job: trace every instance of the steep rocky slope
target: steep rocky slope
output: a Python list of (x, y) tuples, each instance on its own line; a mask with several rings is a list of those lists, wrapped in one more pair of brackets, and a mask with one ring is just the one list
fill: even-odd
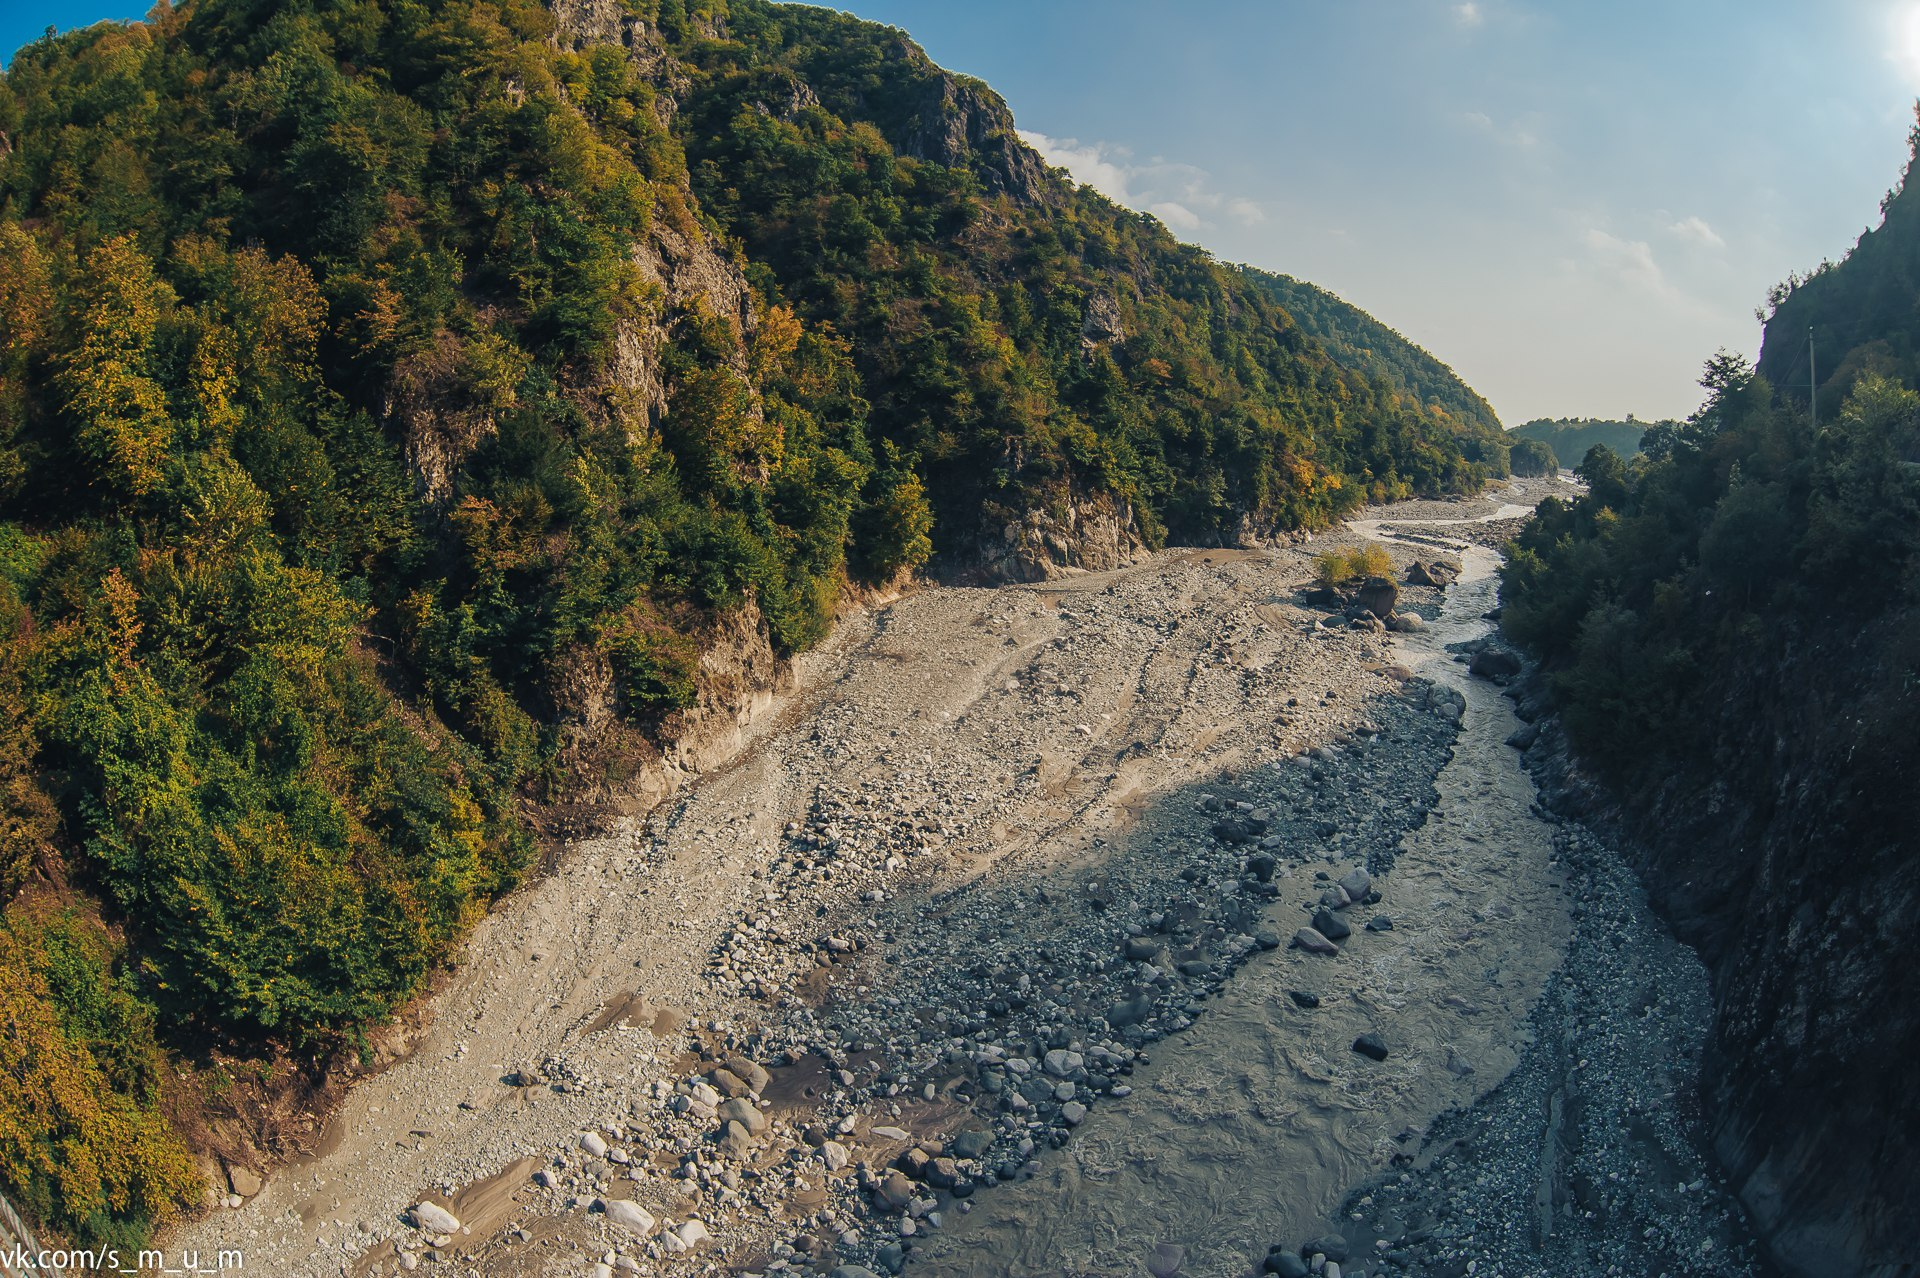
[(1724, 352), (1707, 365), (1707, 402), (1688, 422), (1652, 428), (1632, 468), (1605, 454), (1587, 469), (1590, 493), (1570, 505), (1548, 504), (1519, 539), (1502, 595), (1508, 632), (1543, 655), (1548, 673), (1536, 695), (1561, 709), (1582, 766), (1568, 790), (1619, 812), (1645, 849), (1643, 869), (1651, 898), (1712, 967), (1716, 1017), (1705, 1086), (1717, 1150), (1782, 1268), (1795, 1275), (1911, 1275), (1919, 1271), (1920, 1181), (1909, 1153), (1920, 1133), (1910, 1064), (1920, 1050), (1920, 848), (1911, 835), (1908, 793), (1920, 766), (1920, 399), (1910, 387), (1912, 367), (1881, 358), (1906, 340), (1895, 265), (1920, 244), (1910, 181), (1889, 200), (1886, 222), (1843, 263), (1792, 290), (1769, 325), (1761, 369), (1792, 377), (1810, 316), (1825, 340), (1855, 344), (1828, 352), (1836, 369), (1815, 430), (1805, 404)]

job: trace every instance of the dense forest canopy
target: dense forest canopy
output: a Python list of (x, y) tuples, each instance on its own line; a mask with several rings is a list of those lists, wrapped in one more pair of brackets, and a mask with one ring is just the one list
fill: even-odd
[(198, 1194), (188, 1150), (165, 1115), (192, 1110), (213, 1058), (336, 1051), (416, 991), (473, 919), (534, 860), (523, 806), (554, 793), (582, 739), (581, 687), (614, 713), (588, 747), (642, 751), (700, 696), (702, 644), (720, 617), (748, 617), (784, 653), (820, 638), (846, 585), (969, 558), (1009, 518), (1091, 501), (1125, 513), (1141, 542), (1220, 541), (1327, 522), (1366, 500), (1472, 487), (1505, 467), (1496, 424), (1329, 356), (1264, 287), (1040, 164), (989, 89), (938, 69), (900, 33), (813, 8), (652, 0), (616, 6), (507, 0), (186, 0), (140, 24), (101, 26), (27, 45), (0, 79), (0, 768), (0, 1015), (16, 1026), (0, 1092), (0, 1180), (52, 1229), (89, 1238), (136, 1236)]
[(1292, 318), (1341, 365), (1376, 380), (1408, 402), (1436, 417), (1456, 423), (1477, 438), (1499, 440), (1500, 421), (1491, 406), (1446, 364), (1377, 319), (1326, 290), (1292, 277), (1245, 268), (1246, 276), (1281, 304)]

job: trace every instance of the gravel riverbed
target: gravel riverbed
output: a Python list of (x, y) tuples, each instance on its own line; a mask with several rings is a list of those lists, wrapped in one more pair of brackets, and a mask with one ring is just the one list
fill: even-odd
[[(555, 870), (481, 923), (411, 1056), (355, 1087), (317, 1152), (170, 1239), (172, 1246), (241, 1249), (252, 1273), (389, 1275), (423, 1268), (458, 1274), (1080, 1273), (1235, 1274), (1255, 1271), (1268, 1244), (1343, 1223), (1405, 1243), (1388, 1263), (1481, 1264), (1497, 1228), (1412, 1225), (1416, 1206), (1437, 1219), (1461, 1183), (1445, 1170), (1488, 1143), (1446, 1134), (1518, 1061), (1517, 1095), (1537, 1037), (1611, 1013), (1548, 984), (1562, 950), (1597, 927), (1591, 901), (1570, 913), (1565, 875), (1588, 873), (1577, 845), (1540, 819), (1505, 739), (1518, 727), (1509, 705), (1446, 650), (1479, 629), (1490, 591), (1477, 525), (1448, 541), (1471, 579), (1452, 591), (1403, 585), (1400, 610), (1431, 624), (1394, 638), (1307, 601), (1312, 549), (1170, 551), (1118, 572), (998, 589), (933, 588), (848, 623), (800, 668), (797, 689), (736, 760), (658, 811), (570, 848)], [(1510, 519), (1524, 487), (1495, 500), (1396, 507), (1357, 527), (1371, 538), (1429, 519)], [(1655, 1025), (1685, 1040), (1700, 1008), (1674, 970), (1653, 966)], [(1569, 1169), (1566, 1206), (1618, 1191)], [(1429, 537), (1396, 545), (1397, 575), (1435, 550)], [(1608, 1094), (1587, 1065), (1576, 1076), (1582, 1098)], [(1583, 1138), (1594, 1168), (1611, 1167), (1603, 1139)]]

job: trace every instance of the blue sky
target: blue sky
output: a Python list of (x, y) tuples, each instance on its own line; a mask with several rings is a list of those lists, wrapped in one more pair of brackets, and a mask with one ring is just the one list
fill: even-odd
[[(942, 64), (984, 78), (1007, 97), (1023, 130), (1056, 163), (1225, 258), (1297, 275), (1333, 289), (1426, 346), (1487, 395), (1509, 425), (1542, 415), (1665, 416), (1694, 408), (1698, 368), (1719, 345), (1752, 353), (1759, 342), (1753, 310), (1773, 281), (1846, 252), (1900, 172), (1920, 76), (1920, 0), (1624, 0), (1580, 4), (1485, 0), (990, 0), (844, 0), (854, 13), (905, 28)], [(0, 50), (11, 50), (43, 29), (139, 13), (109, 0), (0, 0)]]

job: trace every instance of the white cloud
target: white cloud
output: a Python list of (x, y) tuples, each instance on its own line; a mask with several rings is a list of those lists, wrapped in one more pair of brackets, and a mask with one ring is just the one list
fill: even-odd
[(1215, 225), (1211, 217), (1221, 214), (1249, 227), (1265, 222), (1267, 213), (1257, 202), (1242, 196), (1231, 196), (1215, 188), (1209, 173), (1199, 167), (1155, 157), (1147, 161), (1137, 161), (1129, 149), (1099, 142), (1087, 143), (1024, 130), (1019, 135), (1051, 165), (1067, 170), (1077, 182), (1090, 186), (1122, 205), (1153, 214), (1172, 229), (1192, 233)]
[(1673, 223), (1667, 228), (1670, 233), (1680, 238), (1692, 241), (1712, 249), (1720, 249), (1725, 247), (1725, 241), (1706, 221), (1698, 216), (1689, 216)]
[(1624, 240), (1598, 228), (1589, 228), (1584, 235), (1585, 243), (1606, 269), (1621, 279), (1658, 294), (1666, 295), (1674, 291), (1654, 256), (1649, 242)]
[(1202, 219), (1191, 210), (1178, 202), (1170, 201), (1160, 201), (1149, 205), (1147, 211), (1151, 212), (1170, 228), (1190, 231), (1199, 229), (1203, 224)]
[(1503, 124), (1496, 121), (1485, 112), (1473, 110), (1464, 112), (1461, 118), (1471, 128), (1488, 136), (1505, 145), (1521, 151), (1533, 151), (1540, 147), (1542, 139), (1539, 131), (1542, 121), (1536, 113)]
[(1453, 11), (1456, 21), (1467, 27), (1476, 27), (1482, 25), (1486, 17), (1477, 3), (1468, 2), (1454, 5)]
[(1256, 203), (1243, 197), (1231, 197), (1226, 204), (1226, 212), (1244, 225), (1252, 226), (1264, 223), (1267, 219), (1267, 213)]

